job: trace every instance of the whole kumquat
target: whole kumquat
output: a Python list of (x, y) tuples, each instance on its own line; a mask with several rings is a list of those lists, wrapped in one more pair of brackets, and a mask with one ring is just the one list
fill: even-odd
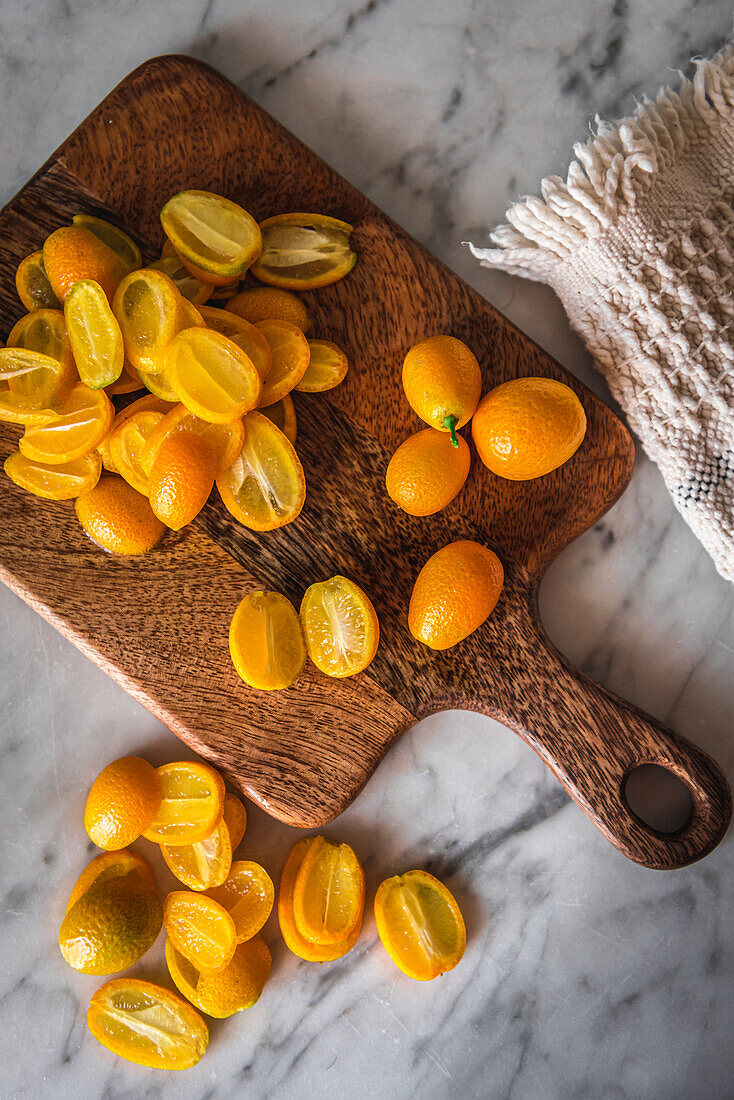
[(493, 473), (511, 480), (523, 481), (543, 476), (567, 462), (581, 445), (586, 431), (586, 416), (577, 395), (565, 384), (550, 378), (525, 377), (503, 383), (485, 395), (476, 411), (472, 426), (473, 439), (481, 460)]
[(415, 344), (408, 352), (403, 363), (402, 382), (409, 403), (418, 416), (436, 430), (449, 433), (454, 446), (459, 447), (456, 431), (471, 419), (479, 401), (482, 383), (479, 365), (475, 356), (463, 341), (448, 335), (436, 335)]
[(58, 300), (63, 303), (73, 284), (79, 280), (92, 280), (98, 283), (110, 302), (126, 272), (126, 267), (112, 249), (89, 230), (78, 226), (69, 226), (58, 229), (47, 238), (43, 247), (43, 263), (50, 284)]
[(77, 517), (86, 534), (100, 547), (110, 553), (130, 556), (147, 553), (160, 543), (167, 528), (155, 515), (146, 496), (141, 494), (122, 478), (113, 475), (104, 477), (91, 489), (77, 496), (75, 507)]
[(494, 609), (502, 590), (504, 575), (501, 561), (489, 548), (470, 540), (460, 540), (443, 547), (434, 553), (423, 566), (416, 580), (410, 600), (408, 619), (410, 631), (415, 638), (434, 649), (443, 650), (455, 645), (481, 626)]
[(116, 850), (125, 848), (140, 836), (150, 823), (160, 804), (162, 792), (160, 779), (155, 769), (142, 758), (132, 755), (113, 761), (96, 778), (88, 795), (84, 813), (85, 828), (90, 838), (97, 846), (107, 850)]
[(217, 468), (217, 459), (213, 448), (206, 438), (194, 431), (186, 430), (168, 434), (158, 448), (150, 470), (148, 485), (150, 504), (155, 515), (171, 529), (178, 531), (195, 518), (203, 507), (213, 487)]
[(459, 494), (467, 479), (471, 461), (469, 448), (463, 437), (458, 437), (458, 446), (454, 448), (448, 435), (430, 427), (411, 436), (401, 444), (391, 459), (387, 469), (386, 484), (388, 495), (404, 511), (413, 516), (428, 516), (442, 510)]

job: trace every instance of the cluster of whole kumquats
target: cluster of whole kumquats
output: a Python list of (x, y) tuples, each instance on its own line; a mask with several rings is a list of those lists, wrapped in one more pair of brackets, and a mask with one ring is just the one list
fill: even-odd
[[(226, 789), (218, 771), (201, 761), (179, 761), (155, 768), (139, 756), (127, 756), (110, 763), (94, 781), (86, 802), (84, 824), (90, 839), (104, 851), (90, 862), (73, 885), (59, 933), (59, 946), (66, 962), (81, 974), (114, 975), (138, 963), (164, 928), (166, 966), (177, 992), (157, 982), (122, 976), (108, 981), (92, 995), (86, 1024), (99, 1042), (124, 1059), (154, 1068), (181, 1070), (197, 1064), (207, 1048), (210, 1033), (203, 1017), (226, 1018), (256, 1004), (271, 973), (271, 952), (259, 934), (273, 909), (275, 892), (271, 878), (261, 864), (232, 857), (246, 833), (247, 815), (243, 803)], [(356, 944), (361, 931), (366, 890), (363, 868), (352, 847), (312, 835), (297, 842), (283, 868), (278, 896), (278, 919), (284, 943), (298, 958), (319, 963), (340, 959)], [(389, 956), (408, 977), (424, 982), (452, 969), (462, 957), (466, 941), (464, 921), (454, 898), (444, 885), (425, 871), (416, 870), (382, 881), (373, 902), (378, 933)], [(185, 888), (172, 891), (162, 900), (149, 861), (128, 846), (142, 837), (158, 846), (169, 869)]]

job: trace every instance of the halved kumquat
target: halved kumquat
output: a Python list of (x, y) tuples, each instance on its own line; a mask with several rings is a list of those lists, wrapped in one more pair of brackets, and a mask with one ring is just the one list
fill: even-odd
[(109, 448), (111, 459), (116, 471), (139, 493), (148, 496), (148, 475), (143, 465), (142, 456), (145, 445), (154, 430), (164, 417), (164, 413), (152, 407), (140, 409), (131, 415), (118, 417), (109, 437)]
[(262, 237), (262, 252), (251, 271), (261, 282), (277, 287), (294, 290), (308, 290), (323, 287), (340, 280), (352, 270), (356, 262), (356, 254), (350, 249), (350, 238), (354, 226), (335, 218), (319, 214), (294, 213), (272, 216), (259, 224)]
[(235, 927), (232, 917), (221, 905), (208, 896), (187, 891), (175, 891), (167, 895), (163, 913), (163, 925), (174, 947), (200, 971), (218, 970), (227, 965), (232, 959), (236, 945)]
[(166, 349), (164, 362), (167, 376), (180, 401), (199, 418), (214, 423), (227, 423), (240, 418), (258, 405), (262, 394), (262, 383), (251, 359), (236, 343), (221, 334), (206, 328), (187, 328), (177, 334)]
[(258, 935), (238, 945), (230, 962), (224, 967), (214, 971), (201, 971), (178, 951), (169, 938), (166, 942), (165, 953), (170, 975), (178, 989), (201, 1011), (213, 1017), (223, 1019), (253, 1006), (257, 1001), (270, 975), (271, 955), (269, 948)]
[(261, 408), (274, 404), (293, 390), (305, 375), (309, 364), (310, 352), (309, 342), (298, 327), (286, 321), (264, 320), (254, 325), (268, 341), (272, 359), (271, 367), (265, 379), (259, 404)]
[(274, 897), (274, 887), (269, 875), (260, 864), (250, 861), (234, 861), (225, 882), (208, 891), (208, 895), (224, 907), (233, 918), (237, 942), (241, 943), (255, 935), (265, 924), (273, 907)]
[(233, 517), (252, 530), (270, 531), (296, 520), (304, 504), (306, 492), (304, 471), (292, 443), (269, 419), (259, 412), (251, 412), (244, 418), (245, 440), (240, 453), (230, 467), (217, 476), (216, 483), (223, 503)]
[(240, 678), (252, 687), (262, 690), (279, 690), (290, 686), (300, 675), (305, 665), (306, 653), (300, 621), (294, 607), (286, 597), (279, 592), (250, 592), (240, 603), (232, 619), (229, 634), (229, 644), (232, 661)]
[(28, 492), (43, 499), (55, 501), (71, 500), (93, 489), (99, 480), (102, 466), (99, 454), (92, 452), (67, 463), (53, 465), (29, 460), (17, 450), (7, 458), (4, 464), (5, 473), (16, 485)]
[(41, 425), (28, 425), (19, 443), (19, 450), (26, 458), (51, 465), (71, 462), (94, 450), (108, 433), (114, 416), (114, 407), (103, 390), (91, 390), (83, 383), (78, 383), (60, 407), (55, 418)]
[(466, 944), (466, 932), (463, 917), (453, 895), (440, 881), (425, 871), (414, 870), (383, 881), (376, 894), (374, 906), (377, 929), (383, 945), (393, 961), (404, 973), (415, 980), (428, 981), (454, 968), (463, 956)]
[(314, 583), (308, 588), (301, 603), (300, 616), (309, 655), (314, 664), (327, 675), (340, 678), (354, 675), (363, 670), (370, 664), (376, 654), (379, 641), (379, 622), (374, 607), (366, 593), (354, 582), (338, 575), (328, 580)]
[(239, 346), (252, 361), (262, 381), (267, 377), (272, 365), (272, 356), (269, 343), (264, 335), (252, 324), (228, 310), (202, 305), (200, 312), (206, 326), (226, 337)]
[(335, 945), (349, 939), (361, 927), (365, 896), (365, 878), (363, 869), (353, 849), (348, 844), (333, 844), (321, 836), (315, 838), (305, 854), (297, 873), (293, 890), (293, 910), (297, 929), (304, 938), (321, 946)]
[(179, 996), (156, 984), (139, 979), (121, 978), (105, 983), (91, 998), (87, 1016), (87, 1026), (94, 1037), (110, 1051), (131, 1062), (154, 1069), (181, 1070), (190, 1068), (198, 1063), (206, 1050), (209, 1039), (208, 1027), (196, 1010)]
[(100, 285), (92, 280), (79, 280), (71, 288), (66, 296), (64, 304), (64, 317), (69, 338), (80, 378), (89, 388), (98, 389), (111, 385), (119, 379), (123, 369), (124, 353), (122, 333), (105, 294)]
[(183, 884), (196, 891), (204, 891), (224, 883), (230, 872), (232, 861), (232, 846), (228, 829), (223, 818), (209, 836), (202, 840), (189, 845), (159, 845), (165, 861), (171, 871)]
[(297, 436), (297, 419), (294, 405), (291, 394), (287, 394), (277, 402), (261, 409), (262, 414), (274, 423), (285, 435), (291, 443), (295, 445)]
[(260, 229), (254, 219), (239, 205), (217, 194), (200, 190), (187, 190), (174, 195), (161, 210), (161, 221), (164, 231), (180, 257), (206, 281), (227, 283), (243, 276), (260, 253), (262, 245)]
[(305, 938), (296, 925), (293, 900), (295, 882), (305, 857), (317, 838), (313, 837), (306, 837), (296, 843), (289, 856), (282, 872), (278, 894), (278, 921), (283, 939), (290, 951), (298, 957), (307, 961), (322, 962), (333, 961), (341, 957), (353, 948), (359, 936), (361, 923), (356, 924), (350, 936), (337, 943), (325, 945), (317, 944)]
[(209, 836), (222, 818), (224, 803), (224, 784), (218, 772), (201, 761), (181, 761), (164, 765), (158, 769), (162, 785), (162, 799), (156, 815), (144, 833), (145, 838), (159, 844), (193, 844)]
[(247, 823), (247, 812), (242, 800), (228, 791), (225, 795), (223, 819), (227, 827), (230, 837), (232, 851), (234, 852), (241, 842), (245, 834)]
[(17, 269), (15, 279), (17, 292), (22, 303), (27, 310), (50, 309), (59, 310), (61, 305), (51, 286), (43, 264), (43, 251), (39, 250), (24, 258)]
[(333, 342), (326, 340), (309, 340), (310, 357), (307, 369), (295, 388), (299, 391), (312, 393), (328, 391), (341, 383), (346, 375), (348, 368), (348, 361), (344, 352)]

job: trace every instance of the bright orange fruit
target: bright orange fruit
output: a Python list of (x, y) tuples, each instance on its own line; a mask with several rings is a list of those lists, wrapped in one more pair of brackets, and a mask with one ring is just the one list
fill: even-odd
[(287, 860), (282, 872), (278, 896), (278, 918), (282, 936), (289, 950), (298, 957), (307, 961), (322, 962), (333, 961), (341, 957), (353, 948), (359, 936), (361, 922), (356, 924), (350, 936), (339, 942), (325, 945), (317, 944), (305, 938), (296, 925), (293, 900), (294, 888), (302, 863), (310, 848), (316, 841), (317, 837), (305, 837), (296, 843)]
[(58, 300), (63, 303), (68, 292), (77, 280), (88, 279), (98, 282), (111, 302), (120, 282), (126, 272), (125, 266), (112, 249), (87, 229), (76, 226), (67, 226), (54, 231), (46, 240), (43, 247), (43, 263), (51, 286)]
[(75, 507), (77, 517), (86, 534), (101, 548), (113, 554), (136, 555), (150, 551), (160, 542), (166, 530), (165, 526), (154, 514), (147, 499), (119, 476), (104, 476), (92, 489), (78, 496)]
[(480, 398), (482, 381), (478, 360), (464, 342), (448, 335), (437, 335), (419, 342), (408, 351), (403, 364), (402, 380), (407, 399), (417, 415), (436, 430), (450, 433), (454, 446), (458, 446), (456, 431), (468, 422), (474, 413)]
[(111, 426), (114, 415), (114, 407), (103, 390), (91, 390), (81, 381), (71, 391), (60, 407), (56, 416), (47, 423), (27, 426), (24, 434), (19, 442), (19, 449), (27, 459), (52, 465), (71, 462), (94, 450), (106, 436)]
[(463, 437), (458, 437), (458, 447), (453, 447), (450, 437), (430, 427), (411, 436), (400, 445), (388, 464), (386, 479), (387, 493), (397, 505), (410, 515), (419, 516), (432, 515), (446, 507), (458, 494), (466, 483), (471, 461), (469, 448)]
[(274, 404), (296, 387), (303, 377), (308, 367), (310, 356), (309, 342), (297, 326), (286, 321), (265, 320), (257, 323), (255, 327), (264, 335), (270, 347), (272, 358), (272, 366), (265, 379), (259, 403), (260, 408)]
[(308, 290), (323, 287), (341, 279), (353, 269), (357, 257), (350, 247), (350, 238), (354, 228), (349, 224), (327, 215), (303, 213), (294, 213), (273, 216), (260, 223), (262, 238), (262, 253), (252, 267), (252, 272), (260, 281), (272, 286), (295, 290)]
[(567, 462), (580, 446), (586, 431), (586, 416), (578, 397), (568, 386), (554, 379), (539, 377), (523, 377), (501, 384), (485, 395), (476, 411), (472, 426), (474, 443), (483, 462), (492, 472), (507, 479), (522, 481), (543, 476)]
[(312, 325), (305, 303), (293, 293), (283, 289), (271, 287), (255, 287), (240, 292), (227, 303), (226, 310), (235, 314), (252, 324), (264, 320), (284, 320), (297, 325), (305, 334)]
[(95, 216), (86, 214), (75, 214), (72, 220), (73, 225), (79, 228), (85, 229), (94, 234), (116, 254), (124, 266), (126, 272), (142, 267), (142, 256), (139, 248), (133, 239), (120, 228), (105, 220)]
[(289, 687), (300, 676), (305, 664), (306, 652), (299, 616), (290, 602), (282, 593), (258, 591), (247, 594), (235, 611), (229, 631), (229, 644), (232, 661), (240, 678), (250, 686), (262, 690), (277, 690)]
[(175, 891), (168, 894), (163, 911), (163, 925), (174, 947), (200, 971), (218, 970), (227, 965), (233, 957), (236, 945), (235, 929), (233, 919), (225, 909), (210, 897), (188, 891)]
[(161, 852), (168, 867), (178, 879), (192, 890), (203, 891), (221, 884), (227, 879), (232, 863), (232, 846), (227, 825), (223, 818), (209, 836), (190, 845), (160, 845)]
[(365, 878), (363, 869), (353, 849), (348, 844), (334, 844), (320, 836), (315, 838), (305, 854), (297, 873), (293, 890), (293, 910), (297, 929), (305, 939), (322, 947), (341, 943), (350, 939), (361, 926), (365, 899)]
[(242, 800), (228, 791), (225, 795), (223, 819), (227, 827), (230, 837), (232, 851), (234, 852), (241, 842), (245, 834), (247, 823), (247, 812)]
[(90, 790), (85, 807), (84, 818), (85, 829), (93, 843), (106, 850), (112, 851), (125, 848), (141, 835), (150, 823), (160, 803), (162, 791), (160, 779), (155, 768), (142, 758), (132, 755), (113, 761), (96, 778)]
[(272, 355), (267, 339), (254, 325), (229, 310), (206, 306), (201, 306), (200, 311), (206, 326), (226, 337), (239, 346), (251, 360), (262, 381), (267, 377), (272, 365)]
[(384, 880), (376, 894), (374, 908), (378, 933), (385, 949), (398, 967), (408, 976), (418, 981), (428, 981), (454, 968), (462, 958), (466, 944), (466, 933), (464, 921), (458, 905), (449, 890), (436, 878), (424, 871), (415, 870)]
[(175, 432), (191, 431), (202, 436), (212, 448), (216, 457), (217, 474), (229, 467), (241, 451), (245, 438), (245, 431), (242, 419), (225, 424), (212, 424), (193, 415), (183, 404), (179, 403), (173, 407), (155, 427), (145, 442), (141, 455), (142, 468), (149, 474), (159, 448), (165, 438)]
[(167, 1070), (184, 1070), (198, 1064), (206, 1049), (209, 1039), (208, 1028), (196, 1010), (184, 1000), (165, 988), (140, 979), (120, 978), (106, 983), (92, 996), (87, 1014), (87, 1025), (93, 1036), (110, 1051), (131, 1062), (151, 1068)]
[(215, 1018), (223, 1019), (253, 1006), (257, 1001), (270, 975), (271, 961), (270, 949), (258, 935), (238, 945), (231, 960), (225, 967), (214, 971), (201, 971), (178, 951), (170, 940), (166, 941), (165, 954), (170, 975), (179, 990), (201, 1011)]
[(72, 889), (65, 911), (67, 913), (77, 901), (93, 887), (108, 878), (135, 873), (142, 877), (151, 887), (155, 888), (155, 879), (149, 863), (142, 856), (131, 850), (124, 849), (117, 851), (103, 852), (92, 860), (77, 879)]
[(202, 509), (213, 487), (217, 468), (217, 460), (214, 450), (205, 437), (194, 431), (182, 431), (169, 434), (160, 444), (151, 467), (148, 482), (150, 505), (156, 516), (172, 529), (178, 531), (193, 520)]
[(179, 332), (166, 348), (163, 359), (166, 374), (180, 401), (195, 415), (212, 423), (227, 423), (240, 418), (258, 405), (262, 392), (262, 383), (253, 362), (241, 348), (230, 339), (208, 328), (189, 327)]
[(252, 530), (264, 531), (273, 530), (292, 522), (298, 517), (305, 501), (306, 489), (304, 472), (294, 447), (285, 435), (263, 414), (253, 411), (244, 418), (245, 440), (240, 453), (230, 467), (216, 477), (217, 487), (225, 507), (235, 519)]
[(135, 402), (137, 409), (134, 413), (117, 417), (109, 436), (109, 453), (115, 470), (138, 492), (147, 496), (149, 491), (148, 474), (143, 464), (143, 454), (147, 441), (164, 417), (164, 413), (157, 408), (151, 406), (142, 408), (140, 402)]
[(502, 565), (498, 557), (485, 546), (470, 540), (460, 540), (443, 547), (431, 556), (421, 570), (416, 580), (410, 600), (408, 619), (410, 631), (416, 639), (436, 650), (447, 649), (461, 641), (479, 627), (493, 610), (501, 593), (504, 577)]
[(228, 877), (223, 884), (208, 891), (208, 895), (224, 907), (233, 918), (237, 942), (241, 943), (255, 935), (263, 927), (269, 916), (274, 902), (274, 887), (270, 877), (262, 866), (252, 861), (236, 861), (232, 863)]
[(242, 277), (260, 253), (262, 244), (260, 229), (249, 213), (236, 203), (212, 192), (200, 190), (186, 190), (176, 194), (165, 204), (161, 212), (161, 221), (164, 231), (186, 266), (203, 281), (215, 283), (227, 283)]
[(297, 391), (311, 393), (328, 391), (341, 383), (346, 375), (348, 368), (348, 361), (344, 352), (333, 342), (326, 340), (309, 340), (310, 357), (308, 367), (296, 387)]
[(354, 581), (338, 575), (325, 581), (313, 583), (306, 591), (301, 602), (300, 616), (309, 655), (314, 664), (327, 675), (340, 678), (356, 675), (369, 665), (377, 652), (379, 637), (379, 623), (374, 607), (365, 592)]
[(193, 844), (209, 836), (222, 818), (225, 792), (223, 780), (217, 771), (202, 761), (178, 761), (161, 766), (158, 770), (162, 785), (162, 799), (158, 811), (144, 834), (145, 838), (157, 844)]
[(43, 264), (43, 251), (39, 250), (26, 257), (20, 264), (17, 270), (15, 279), (17, 292), (24, 307), (30, 311), (41, 309), (60, 310), (60, 303), (53, 291)]
[(4, 465), (5, 472), (14, 483), (26, 491), (41, 498), (55, 501), (70, 500), (93, 489), (99, 480), (101, 472), (101, 460), (98, 453), (92, 452), (68, 463), (52, 465), (31, 460), (16, 451), (7, 458)]

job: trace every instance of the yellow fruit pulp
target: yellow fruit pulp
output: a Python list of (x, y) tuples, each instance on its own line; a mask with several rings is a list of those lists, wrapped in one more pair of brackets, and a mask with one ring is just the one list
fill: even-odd
[(210, 897), (185, 891), (173, 891), (166, 899), (163, 915), (163, 924), (174, 947), (200, 971), (219, 970), (231, 961), (236, 945), (235, 929), (233, 919), (227, 911)]
[(427, 872), (415, 870), (386, 880), (379, 886), (375, 900), (375, 914), (378, 932), (384, 947), (397, 966), (410, 977), (422, 981), (430, 980), (454, 968), (464, 953), (466, 942), (465, 925), (457, 903), (446, 887)]
[(124, 354), (122, 333), (105, 294), (99, 284), (91, 280), (79, 280), (72, 287), (64, 300), (64, 317), (74, 357), (81, 380), (94, 390), (110, 385), (119, 379), (123, 369)]
[(191, 845), (161, 845), (161, 852), (170, 870), (178, 879), (192, 890), (203, 891), (224, 883), (230, 872), (232, 861), (232, 847), (229, 831), (223, 819), (208, 837)]
[(304, 938), (321, 946), (334, 945), (350, 938), (361, 925), (365, 898), (365, 879), (363, 870), (352, 848), (345, 844), (333, 844), (322, 837), (316, 837), (306, 852), (297, 874), (293, 892), (293, 908), (296, 927)]
[(7, 475), (19, 487), (32, 494), (47, 500), (60, 501), (73, 499), (92, 490), (99, 480), (102, 466), (101, 459), (98, 453), (92, 452), (67, 463), (52, 465), (30, 460), (18, 451), (11, 454), (5, 461), (4, 468)]
[(374, 607), (364, 591), (351, 580), (338, 575), (328, 580), (315, 583), (308, 588), (302, 600), (300, 615), (309, 655), (314, 664), (327, 675), (334, 677), (345, 677), (354, 675), (366, 668), (375, 656), (379, 640), (379, 624)]
[(229, 280), (242, 277), (260, 252), (262, 244), (260, 229), (252, 217), (239, 205), (221, 196), (202, 190), (187, 190), (174, 195), (161, 210), (161, 220), (164, 231), (180, 256), (201, 271), (202, 275)]
[(237, 946), (231, 961), (224, 967), (215, 971), (201, 971), (175, 948), (170, 939), (166, 941), (165, 954), (170, 975), (181, 993), (203, 1012), (213, 1017), (222, 1019), (252, 1007), (257, 1001), (270, 975), (271, 953), (261, 937), (257, 936)]
[(56, 416), (51, 420), (43, 424), (27, 426), (24, 434), (19, 443), (19, 449), (27, 459), (52, 465), (71, 462), (94, 450), (108, 433), (114, 416), (114, 407), (103, 390), (92, 390), (83, 383), (78, 383), (60, 407)]
[(208, 1028), (194, 1008), (175, 994), (153, 983), (137, 979), (123, 978), (108, 982), (93, 995), (87, 1014), (87, 1024), (93, 1036), (110, 1051), (131, 1062), (151, 1068), (170, 1070), (184, 1070), (197, 1064), (207, 1048), (209, 1037)]
[(296, 843), (287, 860), (282, 873), (278, 895), (278, 919), (282, 935), (287, 947), (298, 957), (307, 961), (322, 962), (333, 961), (341, 957), (353, 948), (359, 936), (361, 925), (357, 925), (350, 936), (336, 944), (320, 945), (307, 940), (296, 926), (293, 901), (294, 886), (301, 866), (308, 851), (317, 838), (313, 837), (306, 837)]
[(253, 411), (244, 418), (245, 440), (240, 453), (231, 465), (217, 477), (217, 486), (223, 502), (235, 519), (252, 530), (263, 531), (273, 530), (295, 520), (303, 507), (306, 491), (304, 471), (292, 443), (266, 416)]
[(227, 423), (240, 418), (259, 403), (262, 392), (262, 384), (258, 373), (250, 357), (233, 341), (208, 328), (186, 328), (176, 335), (166, 349), (164, 359), (165, 370), (172, 387), (185, 406), (198, 417), (211, 423)]
[(287, 688), (299, 677), (305, 665), (306, 653), (300, 621), (293, 605), (282, 594), (275, 592), (250, 592), (241, 602), (232, 619), (229, 635), (230, 654), (238, 674), (249, 686), (262, 690), (275, 690)]
[(182, 761), (164, 765), (157, 770), (162, 784), (162, 798), (158, 811), (144, 834), (147, 839), (160, 844), (192, 844), (205, 839), (211, 833), (222, 818), (224, 802), (224, 785), (220, 775), (208, 765), (200, 761)]
[(228, 877), (224, 883), (208, 891), (208, 895), (225, 908), (230, 914), (234, 922), (237, 943), (245, 942), (259, 932), (269, 917), (274, 901), (274, 887), (270, 877), (262, 866), (252, 861), (235, 861), (231, 865)]
[(348, 362), (346, 355), (336, 344), (326, 340), (309, 340), (310, 357), (307, 369), (295, 388), (299, 391), (312, 393), (328, 391), (341, 383), (347, 374)]
[(356, 262), (356, 255), (350, 248), (350, 238), (353, 228), (350, 224), (325, 215), (302, 213), (275, 215), (259, 224), (262, 235), (262, 253), (252, 267), (252, 272), (260, 281), (275, 287), (296, 290), (316, 289), (338, 281), (352, 270)]

